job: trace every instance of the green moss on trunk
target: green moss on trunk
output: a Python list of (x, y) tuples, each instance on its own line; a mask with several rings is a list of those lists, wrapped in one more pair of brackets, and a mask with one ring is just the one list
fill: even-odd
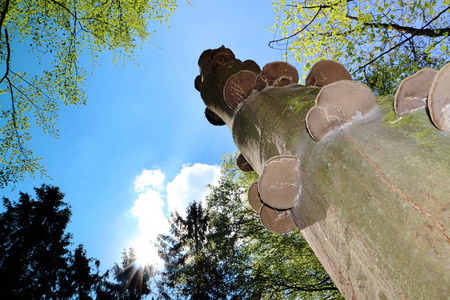
[(449, 246), (450, 144), (450, 133), (436, 130), (424, 109), (402, 117), (400, 121), (394, 122), (386, 117), (392, 109), (392, 97), (379, 98), (380, 107), (366, 117), (354, 120), (343, 128), (328, 135), (319, 143), (313, 141), (305, 129), (305, 117), (319, 90), (297, 86), (291, 86), (286, 88), (270, 88), (252, 95), (231, 120), (233, 136), (238, 147), (257, 172), (261, 173), (264, 162), (272, 156), (283, 154), (297, 155), (301, 162), (302, 193), (294, 211), (296, 222), (302, 229), (303, 234), (344, 295), (349, 299), (444, 299), (448, 293), (447, 288), (450, 284), (448, 275), (450, 250)]

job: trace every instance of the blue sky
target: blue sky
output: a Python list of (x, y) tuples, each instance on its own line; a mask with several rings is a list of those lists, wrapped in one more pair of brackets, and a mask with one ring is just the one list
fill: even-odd
[[(158, 32), (151, 37), (155, 45), (144, 45), (143, 51), (137, 51), (139, 67), (129, 61), (124, 68), (111, 62), (112, 55), (107, 53), (100, 54), (100, 66), (95, 67), (93, 76), (88, 74), (86, 92), (89, 99), (86, 106), (60, 106), (58, 127), (61, 138), (55, 139), (33, 130), (32, 148), (36, 155), (44, 158), (43, 163), (52, 179), (29, 178), (17, 184), (14, 192), (7, 188), (2, 191), (4, 196), (16, 201), (19, 191), (35, 194), (32, 188), (45, 183), (58, 186), (65, 195), (65, 199), (72, 207), (73, 215), (68, 229), (74, 236), (74, 244), (84, 243), (88, 256), (100, 259), (103, 271), (119, 262), (122, 250), (167, 229), (165, 218), (170, 210), (184, 211), (186, 203), (203, 198), (207, 191), (204, 186), (217, 180), (221, 156), (236, 150), (231, 134), (226, 126), (216, 127), (209, 124), (204, 117), (204, 105), (198, 92), (194, 89), (193, 82), (198, 73), (197, 59), (203, 50), (224, 45), (233, 50), (238, 59), (254, 59), (261, 67), (266, 63), (283, 58), (283, 52), (267, 47), (268, 43), (275, 35), (269, 31), (276, 19), (275, 13), (270, 1), (247, 0), (243, 1), (192, 0), (192, 7), (182, 1), (169, 21), (170, 28), (158, 25), (150, 26)], [(82, 62), (88, 71), (93, 70), (87, 60)], [(15, 57), (26, 62), (28, 57)]]

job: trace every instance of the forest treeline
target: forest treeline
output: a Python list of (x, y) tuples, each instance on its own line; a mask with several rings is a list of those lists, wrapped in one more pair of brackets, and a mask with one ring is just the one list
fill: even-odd
[[(133, 249), (123, 252), (123, 261), (104, 273), (100, 274), (100, 261), (87, 256), (85, 248), (82, 244), (72, 247), (72, 234), (68, 233), (66, 229), (72, 214), (70, 206), (63, 201), (64, 195), (57, 187), (45, 185), (35, 189), (35, 199), (26, 193), (20, 193), (19, 201), (12, 201), (3, 197), (4, 212), (0, 214), (0, 287), (2, 299), (21, 299), (26, 300), (43, 299), (139, 299), (150, 292), (147, 284), (152, 275), (152, 269), (144, 268), (141, 272), (137, 272), (136, 259)], [(138, 278), (143, 284), (137, 284)], [(131, 273), (136, 276), (129, 276)]]
[(248, 204), (246, 193), (249, 184), (257, 178), (257, 173), (243, 173), (235, 166), (235, 155), (226, 155), (223, 162), (221, 179), (217, 186), (210, 186), (210, 193), (205, 202), (195, 201), (188, 206), (185, 214), (176, 212), (170, 217), (171, 229), (170, 234), (160, 235), (156, 243), (160, 256), (164, 263), (161, 270), (152, 265), (138, 265), (132, 248), (123, 252), (122, 261), (103, 273), (99, 273), (100, 261), (87, 256), (86, 250), (82, 244), (73, 247), (71, 235), (66, 228), (71, 216), (71, 207), (63, 201), (64, 195), (58, 187), (43, 185), (35, 189), (35, 199), (26, 193), (21, 193), (18, 202), (3, 198), (4, 212), (0, 214), (0, 250), (2, 254), (0, 261), (0, 282), (3, 299), (230, 299), (342, 299), (341, 295), (298, 230), (291, 233), (281, 235), (269, 232), (262, 226), (257, 215)]

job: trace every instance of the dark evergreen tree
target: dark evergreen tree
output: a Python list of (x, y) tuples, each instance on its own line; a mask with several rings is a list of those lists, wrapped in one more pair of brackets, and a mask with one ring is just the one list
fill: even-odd
[(35, 189), (37, 200), (32, 199), (28, 194), (20, 193), (19, 203), (14, 203), (4, 197), (3, 202), (6, 211), (0, 215), (1, 230), (0, 235), (0, 251), (2, 255), (0, 261), (0, 289), (5, 299), (50, 299), (60, 295), (66, 296), (71, 293), (67, 290), (61, 290), (68, 266), (69, 252), (68, 247), (70, 243), (71, 235), (64, 232), (70, 219), (71, 213), (70, 207), (62, 201), (64, 196), (57, 187), (44, 186)]
[(114, 278), (117, 282), (116, 284), (109, 283), (109, 292), (117, 298), (114, 299), (133, 300), (139, 300), (143, 297), (151, 294), (150, 283), (155, 275), (154, 267), (150, 265), (139, 265), (133, 248), (130, 248), (128, 251), (124, 250), (122, 257), (122, 261), (121, 265), (116, 264), (113, 268)]
[[(102, 285), (102, 278), (99, 274), (100, 261), (87, 257), (86, 252), (83, 245), (79, 245), (73, 252), (69, 260), (69, 265), (66, 274), (66, 280), (63, 285), (67, 285), (67, 289), (71, 295), (75, 295), (76, 298), (81, 300), (88, 299), (92, 299), (91, 295), (93, 294), (98, 285)], [(96, 271), (94, 274), (93, 269), (92, 263), (94, 263)]]
[(36, 199), (32, 199), (29, 194), (20, 193), (19, 202), (13, 202), (3, 197), (4, 212), (0, 214), (0, 283), (1, 299), (70, 299), (74, 297), (78, 299), (92, 299), (93, 292), (101, 282), (101, 278), (98, 274), (99, 261), (95, 261), (96, 273), (91, 265), (94, 260), (87, 257), (83, 246), (79, 245), (74, 251), (70, 251), (71, 235), (65, 231), (71, 216), (71, 210), (69, 205), (63, 201), (64, 196), (57, 187), (43, 185), (39, 188), (35, 188)]

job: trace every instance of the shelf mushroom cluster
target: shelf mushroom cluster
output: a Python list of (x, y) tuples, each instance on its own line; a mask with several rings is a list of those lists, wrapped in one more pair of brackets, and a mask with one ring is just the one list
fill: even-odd
[(299, 79), (298, 73), (295, 67), (285, 62), (279, 61), (272, 62), (265, 65), (260, 73), (255, 72), (248, 70), (242, 70), (231, 76), (228, 79), (223, 90), (223, 98), (230, 109), (234, 111), (238, 111), (242, 103), (247, 99), (249, 95), (255, 91), (260, 91), (268, 87), (283, 87), (292, 84), (297, 84)]
[[(316, 103), (306, 116), (306, 127), (313, 140), (320, 141), (330, 132), (343, 126), (359, 115), (364, 116), (376, 107), (376, 100), (371, 90), (367, 85), (352, 80), (350, 73), (338, 61), (324, 60), (314, 64), (306, 79), (306, 87), (320, 87), (321, 90), (316, 99)], [(269, 87), (282, 87), (298, 83), (299, 77), (296, 68), (285, 62), (277, 61), (266, 64), (259, 73), (249, 70), (242, 70), (230, 76), (226, 82), (223, 91), (223, 98), (229, 108), (234, 111), (238, 111), (248, 97), (255, 91), (261, 91)]]
[[(204, 100), (204, 90), (220, 90), (220, 93), (213, 92), (213, 98), (223, 98), (218, 102), (225, 102), (223, 99), (225, 80), (230, 79), (230, 76), (234, 78), (234, 83), (231, 79), (229, 85), (226, 90), (226, 93), (231, 95), (232, 99), (236, 99), (234, 104), (232, 100), (224, 106), (237, 107), (240, 101), (247, 97), (245, 96), (252, 92), (254, 83), (252, 80), (261, 70), (258, 64), (252, 60), (241, 61), (235, 58), (234, 53), (229, 49), (222, 46), (214, 50), (210, 49), (204, 51), (201, 55), (198, 62), (200, 69), (200, 74), (195, 78), (194, 85), (197, 90), (201, 93)], [(216, 111), (207, 105), (205, 109), (205, 115), (207, 119), (212, 125), (219, 126), (227, 124)], [(210, 88), (203, 89), (204, 86), (208, 86)], [(246, 83), (252, 81), (250, 85)], [(208, 98), (212, 95), (208, 94)]]
[(271, 157), (265, 164), (263, 171), (258, 181), (255, 181), (250, 187), (248, 191), (248, 199), (251, 206), (259, 215), (262, 223), (269, 231), (280, 233), (286, 233), (292, 231), (297, 227), (293, 220), (291, 210), (299, 199), (301, 192), (299, 160), (296, 156), (284, 155)]
[[(205, 111), (206, 118), (212, 125), (225, 125), (224, 120), (231, 120), (231, 116), (240, 109), (251, 94), (272, 87), (283, 87), (298, 83), (299, 77), (296, 68), (285, 62), (270, 62), (261, 69), (253, 60), (238, 61), (231, 50), (223, 46), (217, 49), (204, 51), (199, 59), (201, 74), (195, 78), (195, 88), (200, 91), (205, 102), (204, 91), (215, 90), (212, 96), (216, 113), (208, 106)], [(313, 107), (306, 114), (306, 128), (310, 136), (318, 142), (330, 133), (344, 126), (359, 116), (364, 117), (377, 107), (376, 99), (370, 88), (364, 84), (353, 80), (350, 74), (341, 63), (329, 60), (322, 60), (313, 65), (305, 81), (306, 87), (320, 88)], [(300, 198), (301, 190), (299, 160), (296, 156), (286, 155), (278, 155), (267, 160), (259, 180), (251, 185), (248, 192), (249, 203), (259, 215), (262, 223), (269, 231), (281, 233), (289, 232), (296, 228), (292, 216), (292, 209)], [(450, 62), (439, 71), (426, 68), (403, 80), (395, 94), (394, 109), (399, 116), (424, 107), (428, 109), (433, 123), (439, 130), (448, 130), (450, 126)], [(247, 172), (253, 171), (253, 168), (241, 154), (236, 161), (240, 169)], [(218, 80), (208, 80), (219, 74)]]
[(314, 64), (306, 79), (306, 86), (322, 87), (315, 100), (315, 104), (308, 112), (306, 116), (306, 127), (311, 137), (316, 141), (320, 141), (329, 133), (337, 129), (342, 127), (358, 116), (365, 116), (377, 107), (376, 99), (371, 90), (367, 85), (356, 81), (352, 81), (352, 77), (343, 65), (335, 61), (327, 60), (323, 60)]
[(346, 80), (340, 80), (324, 86), (320, 91), (315, 100), (316, 104), (309, 110), (306, 116), (306, 125), (309, 133), (312, 138), (317, 141), (321, 140), (329, 133), (338, 128), (342, 128), (346, 124), (358, 116), (365, 116), (377, 107), (376, 99), (371, 90), (367, 85), (356, 81)]
[(431, 119), (434, 125), (440, 130), (446, 130), (450, 129), (450, 62), (440, 69), (440, 71), (430, 68), (425, 68), (420, 70), (414, 74), (402, 80), (398, 88), (394, 97), (394, 110), (398, 116), (420, 109), (427, 108), (430, 114)]

